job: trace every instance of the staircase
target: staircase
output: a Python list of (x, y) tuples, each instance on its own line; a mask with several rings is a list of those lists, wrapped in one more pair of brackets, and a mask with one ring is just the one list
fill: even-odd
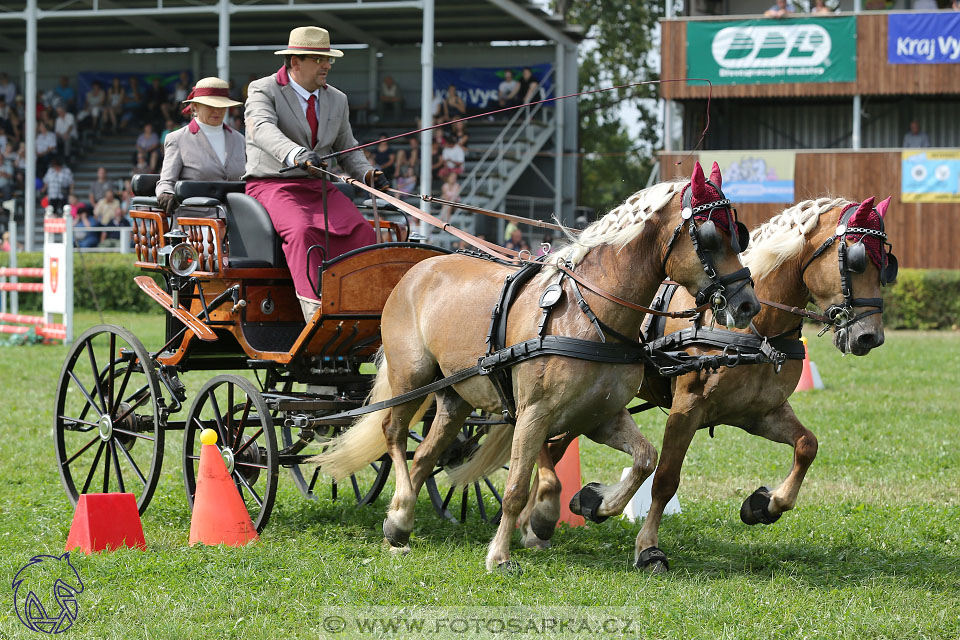
[(74, 175), (74, 192), (81, 201), (87, 201), (91, 184), (96, 181), (98, 167), (105, 167), (110, 181), (119, 183), (118, 189), (122, 188), (123, 182), (131, 177), (130, 173), (133, 165), (133, 157), (136, 150), (137, 133), (123, 133), (100, 138), (76, 165), (72, 167)]
[[(553, 102), (517, 109), (498, 135), (489, 145), (462, 182), (461, 194), (464, 202), (485, 208), (494, 209), (502, 208), (507, 194), (544, 146), (555, 134), (553, 124), (557, 113)], [(455, 225), (473, 232), (472, 220), (476, 217), (468, 214), (459, 214), (453, 217)], [(553, 96), (552, 86), (550, 91), (542, 93), (540, 100)], [(553, 73), (552, 69), (543, 80), (546, 81)]]

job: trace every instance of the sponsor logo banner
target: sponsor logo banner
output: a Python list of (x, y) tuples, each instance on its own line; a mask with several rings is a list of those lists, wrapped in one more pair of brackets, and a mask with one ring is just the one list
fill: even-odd
[(701, 153), (699, 158), (701, 165), (710, 166), (715, 161), (719, 164), (723, 180), (722, 189), (726, 197), (735, 203), (794, 203), (794, 179), (795, 153), (791, 151), (771, 151), (751, 150), (749, 151), (730, 151)]
[(919, 14), (892, 14), (888, 16), (888, 64), (927, 64), (960, 63), (960, 14), (935, 13)]
[[(541, 96), (533, 100), (543, 99), (552, 85), (552, 77), (543, 80), (553, 66), (548, 63), (533, 65), (523, 65), (508, 67), (434, 68), (434, 98), (445, 98), (449, 84), (454, 86), (470, 111), (488, 111), (499, 107), (498, 96), (499, 85), (504, 79), (504, 70), (509, 68), (513, 71), (514, 79), (519, 82), (522, 77), (521, 73), (524, 66), (530, 66), (533, 76), (541, 85)], [(543, 106), (549, 106), (553, 103), (548, 103)]]
[(902, 152), (902, 174), (901, 201), (911, 203), (960, 203), (960, 150), (928, 151), (907, 150)]
[(755, 84), (813, 82), (851, 82), (856, 80), (856, 22), (854, 17), (820, 19), (794, 18), (787, 20), (763, 20), (687, 22), (687, 76), (710, 79), (714, 84)]

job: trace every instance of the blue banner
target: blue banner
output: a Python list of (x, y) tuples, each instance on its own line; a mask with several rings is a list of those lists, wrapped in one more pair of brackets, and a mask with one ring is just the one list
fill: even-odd
[(960, 14), (941, 13), (893, 14), (888, 16), (888, 64), (929, 64), (960, 63)]
[[(465, 102), (469, 111), (488, 111), (498, 107), (498, 91), (500, 83), (504, 81), (504, 71), (508, 68), (512, 71), (515, 80), (520, 81), (523, 66), (516, 67), (464, 68), (434, 68), (434, 97), (445, 97), (449, 85), (455, 85), (458, 94)], [(546, 77), (553, 65), (547, 63), (534, 65), (528, 65), (532, 72), (533, 78), (539, 82), (542, 90), (540, 99), (549, 94), (552, 87), (552, 77)]]
[(922, 151), (908, 150), (902, 152), (902, 183), (901, 200), (905, 203), (925, 202), (938, 203), (960, 203), (960, 151), (950, 150)]
[(702, 166), (709, 166), (714, 160), (720, 165), (722, 177), (722, 187), (725, 197), (736, 203), (795, 203), (794, 191), (795, 153), (791, 151), (767, 150), (751, 150), (749, 151), (711, 151), (698, 154)]

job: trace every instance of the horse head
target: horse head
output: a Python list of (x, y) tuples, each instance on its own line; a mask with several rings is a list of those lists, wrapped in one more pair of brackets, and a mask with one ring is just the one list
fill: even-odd
[(834, 323), (834, 344), (841, 352), (863, 355), (884, 343), (882, 287), (895, 281), (897, 274), (897, 259), (891, 252), (884, 228), (884, 220), (891, 198), (887, 198), (874, 207), (874, 198), (870, 197), (860, 203), (849, 203), (821, 216), (820, 230), (811, 238), (811, 244), (817, 248), (806, 262), (801, 276), (814, 301)]
[[(744, 268), (738, 255), (746, 247), (749, 237), (745, 227), (738, 221), (735, 210), (721, 192), (722, 178), (719, 167), (715, 161), (708, 180), (698, 161), (694, 167), (689, 185), (682, 190), (679, 199), (674, 197), (674, 211), (679, 207), (680, 223), (674, 230), (665, 224), (661, 233), (666, 252), (663, 265), (668, 276), (686, 288), (696, 299), (698, 305), (709, 302), (719, 323), (725, 325), (732, 324), (739, 328), (747, 327), (760, 308), (748, 270)], [(682, 233), (684, 226), (688, 233)]]

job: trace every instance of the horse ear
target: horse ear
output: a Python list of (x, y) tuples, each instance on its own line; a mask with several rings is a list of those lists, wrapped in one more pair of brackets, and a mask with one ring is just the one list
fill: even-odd
[(855, 226), (858, 224), (865, 224), (873, 208), (873, 204), (875, 199), (871, 196), (863, 201), (858, 207), (853, 216), (849, 219), (848, 226)]
[(704, 202), (707, 198), (705, 178), (702, 168), (699, 162), (696, 162), (694, 166), (691, 182), (692, 196), (695, 201), (700, 202)]
[(722, 178), (719, 165), (714, 160), (710, 176), (710, 181), (714, 183), (717, 188), (721, 188), (722, 184)]
[(884, 218), (886, 212), (888, 208), (892, 198), (892, 196), (888, 196), (886, 199), (877, 204), (876, 209), (881, 218)]

